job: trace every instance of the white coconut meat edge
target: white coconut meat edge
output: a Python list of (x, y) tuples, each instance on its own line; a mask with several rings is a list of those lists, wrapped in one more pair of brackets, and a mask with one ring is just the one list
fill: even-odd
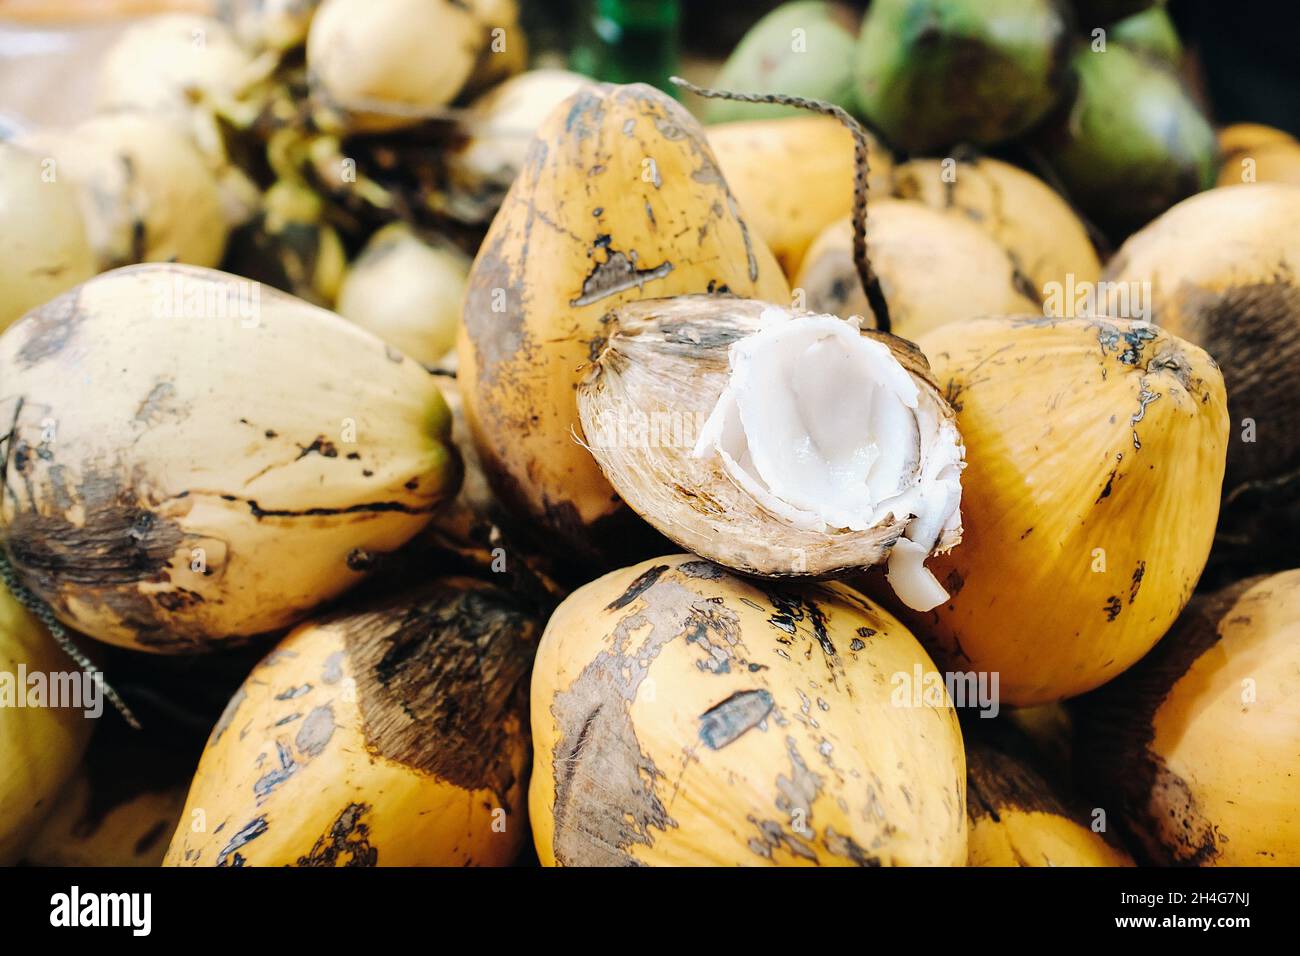
[(947, 592), (923, 563), (944, 534), (960, 527), (960, 471), (964, 467), (962, 442), (953, 422), (881, 341), (860, 335), (858, 322), (829, 315), (797, 315), (772, 306), (761, 313), (759, 330), (729, 347), (729, 378), (691, 453), (699, 459), (718, 454), (728, 475), (764, 509), (801, 530), (821, 532), (863, 531), (900, 519), (907, 525), (888, 557), (887, 578), (901, 602), (916, 610), (929, 610), (948, 598)]

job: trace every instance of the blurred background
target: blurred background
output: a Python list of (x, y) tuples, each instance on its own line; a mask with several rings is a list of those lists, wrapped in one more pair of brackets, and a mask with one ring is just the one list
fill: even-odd
[[(655, 81), (676, 68), (703, 78), (717, 69), (755, 22), (782, 4), (774, 0), (731, 0), (725, 4), (684, 0), (524, 0), (521, 20), (537, 56), (606, 79)], [(91, 112), (96, 58), (131, 18), (162, 12), (217, 13), (222, 0), (0, 0), (0, 113), (57, 123), (75, 121)], [(1300, 57), (1295, 56), (1294, 31), (1287, 27), (1293, 6), (1276, 0), (1239, 0), (1230, 4), (1208, 0), (1170, 0), (1167, 7), (1187, 54), (1183, 71), (1217, 123), (1258, 122), (1300, 134)], [(870, 3), (848, 0), (841, 5), (849, 16), (861, 16)], [(618, 23), (621, 35), (614, 39), (601, 24)]]

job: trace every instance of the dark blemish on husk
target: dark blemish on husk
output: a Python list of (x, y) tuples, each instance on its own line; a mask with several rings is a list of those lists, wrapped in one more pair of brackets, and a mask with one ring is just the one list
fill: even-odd
[(288, 747), (284, 742), (277, 740), (275, 744), (279, 765), (256, 780), (253, 787), (254, 794), (260, 800), (269, 795), (279, 786), (291, 778), (298, 768)]
[(268, 831), (268, 824), (265, 816), (259, 816), (243, 826), (234, 834), (216, 858), (215, 865), (220, 867), (233, 865), (226, 861), (233, 856), (237, 858), (232, 864), (236, 866), (243, 866), (243, 858), (236, 854), (238, 850)]
[(322, 436), (317, 436), (308, 446), (300, 446), (300, 452), (295, 460), (299, 460), (311, 454), (318, 454), (323, 457), (334, 458), (338, 455), (336, 446)]
[[(776, 820), (757, 820), (751, 816), (746, 818), (759, 829), (760, 839), (750, 838), (749, 848), (758, 855), (771, 859), (775, 850), (783, 846), (792, 854), (811, 861), (817, 861), (816, 851), (805, 842), (812, 834), (813, 806), (822, 789), (822, 778), (809, 769), (799, 753), (794, 737), (786, 737), (786, 747), (791, 766), (789, 775), (777, 774), (775, 806), (789, 818), (791, 825), (789, 830)], [(802, 815), (803, 832), (796, 831), (793, 826), (797, 813)]]
[[(1295, 369), (1300, 365), (1300, 335), (1294, 334), (1296, 316), (1300, 314), (1300, 283), (1294, 271), (1296, 263), (1281, 264), (1265, 281), (1210, 289), (1187, 282), (1180, 283), (1169, 305), (1186, 318), (1179, 325), (1187, 336), (1216, 358), (1223, 375), (1231, 421), (1238, 422), (1247, 417), (1256, 418), (1260, 430), (1255, 443), (1243, 443), (1236, 438), (1229, 443), (1225, 491), (1238, 490), (1252, 482), (1277, 482), (1284, 476), (1294, 476), (1300, 466), (1300, 446), (1293, 437), (1300, 434), (1300, 416), (1294, 396)], [(1258, 499), (1221, 516), (1220, 529), (1239, 529), (1261, 509)], [(1278, 500), (1267, 509), (1270, 514), (1285, 513), (1287, 503), (1296, 500), (1284, 491), (1264, 494)], [(1168, 319), (1157, 310), (1152, 319), (1158, 322)], [(1251, 550), (1258, 548), (1253, 536), (1249, 536)]]
[(1105, 485), (1099, 496), (1093, 504), (1098, 504), (1111, 495), (1114, 481), (1116, 477), (1118, 468), (1117, 467), (1110, 472)]
[(828, 850), (833, 854), (850, 860), (860, 867), (867, 867), (874, 868), (882, 865), (879, 857), (872, 855), (849, 836), (840, 834), (832, 827), (827, 826), (825, 837), (825, 842)]
[(1145, 345), (1157, 337), (1159, 331), (1154, 327), (1147, 325), (1135, 326), (1126, 331), (1122, 331), (1116, 326), (1103, 321), (1097, 321), (1098, 338), (1103, 354), (1116, 353), (1117, 361), (1127, 366), (1138, 366)]
[(700, 716), (699, 738), (711, 749), (718, 750), (733, 742), (746, 732), (761, 723), (775, 706), (772, 695), (764, 688), (737, 692), (708, 710)]
[(1122, 609), (1122, 603), (1120, 599), (1117, 595), (1113, 595), (1108, 598), (1103, 610), (1106, 614), (1108, 622), (1113, 622), (1118, 616)]
[(257, 519), (272, 518), (290, 518), (332, 516), (361, 513), (381, 513), (398, 512), (414, 515), (430, 513), (438, 504), (414, 507), (395, 501), (386, 501), (362, 503), (340, 508), (331, 508), (317, 507), (300, 510), (284, 509), (263, 509), (255, 499), (243, 499), (233, 495), (222, 495), (223, 500), (234, 501), (243, 501), (248, 507), (252, 515)]
[(620, 294), (634, 288), (639, 290), (643, 289), (646, 283), (667, 276), (674, 268), (670, 261), (665, 261), (656, 266), (643, 269), (638, 267), (638, 256), (634, 249), (626, 253), (613, 249), (610, 235), (597, 236), (592, 251), (593, 258), (599, 249), (605, 252), (604, 260), (596, 263), (583, 282), (580, 294), (569, 302), (572, 307), (584, 307), (611, 296)]
[(719, 580), (725, 572), (719, 566), (705, 560), (691, 560), (680, 565), (679, 570), (688, 577), (705, 580)]
[[(511, 265), (506, 251), (514, 246), (514, 240), (503, 232), (492, 239), (481, 248), (467, 286), (463, 317), (466, 332), (475, 349), (481, 389), (490, 389), (495, 385), (501, 368), (529, 350), (528, 336), (525, 327), (525, 292), (521, 276), (527, 258), (529, 235), (526, 229), (517, 272)], [(504, 310), (497, 311), (498, 302), (503, 298)]]
[(597, 133), (604, 119), (605, 111), (605, 97), (602, 91), (591, 89), (584, 89), (575, 95), (565, 120), (565, 132), (580, 140), (584, 139)]
[(276, 721), (274, 726), (278, 727), (283, 726), (301, 719), (302, 715), (300, 712), (295, 712)]
[(961, 591), (964, 586), (964, 578), (958, 569), (954, 568), (949, 571), (945, 580), (946, 588), (950, 598), (954, 597)]
[(35, 590), (44, 595), (56, 594), (68, 583), (98, 587), (110, 587), (165, 580), (164, 572), (185, 537), (179, 525), (140, 505), (130, 490), (120, 488), (115, 477), (88, 471), (78, 490), (85, 516), (79, 525), (68, 520), (61, 514), (43, 514), (33, 509), (20, 511), (11, 520), (7, 535), (11, 560)]
[(786, 592), (775, 589), (766, 589), (765, 593), (775, 610), (769, 617), (769, 623), (786, 633), (793, 636), (796, 632), (797, 623), (806, 620), (812, 627), (814, 635), (823, 652), (829, 656), (835, 656), (837, 652), (828, 635), (825, 615), (814, 601), (792, 592)]
[(737, 328), (703, 328), (689, 323), (671, 324), (667, 323), (660, 325), (664, 341), (672, 344), (689, 345), (704, 349), (726, 349), (749, 333)]
[(70, 343), (80, 325), (89, 317), (80, 307), (80, 286), (57, 297), (32, 311), (14, 327), (14, 334), (27, 334), (24, 344), (17, 352), (15, 358), (25, 369), (59, 354)]
[(323, 752), (331, 739), (336, 726), (332, 706), (328, 704), (313, 708), (300, 727), (295, 739), (295, 744), (299, 751), (310, 757), (317, 757)]
[(667, 565), (657, 565), (640, 574), (617, 599), (606, 606), (605, 610), (610, 611), (622, 609), (638, 598), (647, 590), (669, 569)]
[(330, 685), (337, 683), (342, 677), (342, 667), (343, 651), (336, 651), (327, 656), (324, 663), (322, 674), (322, 680), (325, 684)]
[(176, 393), (174, 383), (163, 381), (155, 384), (148, 394), (138, 407), (134, 417), (135, 422), (146, 424), (153, 424), (162, 419), (164, 415), (177, 412), (174, 408), (168, 407), (167, 402), (174, 397)]
[(312, 690), (312, 686), (309, 682), (301, 685), (290, 687), (276, 695), (274, 699), (278, 701), (283, 701), (297, 698), (303, 696)]
[[(714, 674), (730, 674), (730, 664), (734, 657), (733, 650), (741, 641), (739, 623), (734, 613), (722, 606), (722, 598), (707, 599), (712, 607), (702, 607), (698, 604), (692, 607), (686, 626), (686, 639), (688, 643), (703, 648), (706, 658), (695, 663), (699, 669)], [(742, 658), (736, 661), (742, 666), (746, 663)]]
[(369, 843), (370, 828), (362, 819), (372, 810), (369, 804), (351, 803), (341, 811), (325, 834), (318, 838), (308, 854), (297, 859), (296, 865), (302, 867), (375, 867), (378, 862), (378, 849)]
[(520, 742), (526, 741), (529, 673), (541, 626), (523, 600), (502, 589), (471, 579), (447, 578), (427, 587), (388, 600), (372, 610), (330, 619), (330, 625), (342, 631), (354, 675), (367, 745), (378, 754), (447, 781), (465, 790), (491, 790), (503, 808), (512, 805), (511, 792), (519, 784), (512, 766)]
[(865, 643), (862, 639), (854, 637), (850, 643), (850, 651), (859, 651), (865, 648)]
[(1128, 601), (1130, 605), (1135, 601), (1145, 574), (1146, 566), (1146, 561), (1139, 561), (1134, 571), (1132, 576)]
[(994, 728), (980, 727), (965, 731), (967, 760), (967, 816), (973, 824), (986, 817), (1000, 823), (1003, 811), (1014, 810), (1029, 813), (1043, 813), (1064, 817), (1086, 826), (1088, 821), (1062, 803), (1051, 784), (1037, 770), (1031, 744), (1011, 729), (1000, 726)]
[(246, 688), (242, 685), (229, 700), (213, 730), (208, 746), (214, 746), (233, 722), (235, 716), (240, 706), (247, 696)]

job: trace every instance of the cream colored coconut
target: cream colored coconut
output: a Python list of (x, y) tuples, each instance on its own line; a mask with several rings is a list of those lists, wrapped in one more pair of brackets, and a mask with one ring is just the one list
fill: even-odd
[(93, 275), (96, 268), (95, 256), (87, 235), (77, 191), (71, 183), (59, 178), (49, 162), (37, 154), (7, 142), (0, 142), (0, 245), (4, 250), (0, 257), (0, 332), (28, 311)]
[(212, 267), (220, 262), (229, 232), (218, 185), (204, 157), (182, 131), (163, 117), (141, 113), (117, 113), (96, 117), (68, 129), (35, 132), (23, 138), (21, 143), (48, 160), (55, 175), (66, 178), (79, 192), (83, 216), (100, 271), (143, 261), (173, 261)]
[(394, 223), (375, 234), (346, 273), (336, 304), (340, 314), (427, 366), (434, 366), (455, 346), (469, 267), (468, 257), (452, 246), (427, 242), (403, 224)]
[(472, 73), (489, 34), (471, 6), (451, 0), (324, 0), (311, 24), (307, 40), (308, 73), (314, 95), (342, 127), (355, 131), (384, 131), (412, 125), (426, 119), (428, 111), (453, 100)]

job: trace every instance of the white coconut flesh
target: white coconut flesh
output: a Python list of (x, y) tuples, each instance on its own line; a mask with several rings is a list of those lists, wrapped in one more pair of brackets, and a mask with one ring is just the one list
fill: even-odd
[(796, 315), (773, 306), (762, 313), (759, 330), (730, 346), (729, 378), (693, 449), (694, 458), (720, 457), (727, 474), (765, 510), (800, 529), (819, 532), (863, 531), (899, 520), (907, 524), (889, 555), (887, 577), (900, 600), (910, 607), (925, 611), (947, 600), (948, 594), (923, 563), (943, 534), (959, 528), (963, 450), (957, 428), (881, 341), (861, 335), (857, 322), (828, 315)]

